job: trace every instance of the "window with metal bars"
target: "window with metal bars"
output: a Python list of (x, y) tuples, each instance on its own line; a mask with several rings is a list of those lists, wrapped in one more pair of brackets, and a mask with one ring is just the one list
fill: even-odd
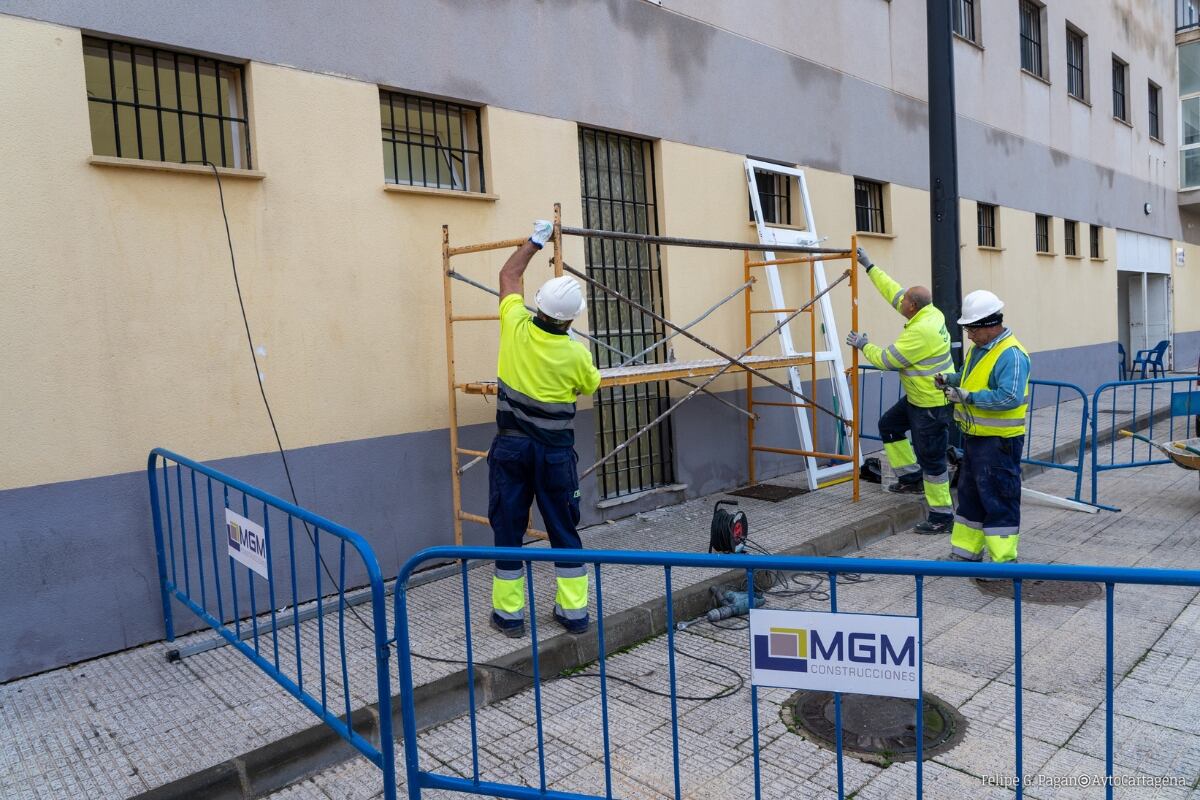
[(1148, 130), (1150, 136), (1157, 140), (1162, 141), (1161, 118), (1161, 88), (1152, 81), (1148, 81), (1148, 113), (1149, 117)]
[(1127, 64), (1113, 56), (1112, 63), (1112, 77), (1113, 117), (1128, 122), (1127, 95)]
[(180, 52), (86, 36), (83, 40), (84, 69), (93, 151), (97, 155), (178, 163), (211, 163), (219, 167), (250, 169), (250, 145), (242, 65)]
[(1037, 214), (1035, 217), (1035, 248), (1038, 253), (1050, 253), (1050, 218), (1046, 215)]
[[(756, 169), (755, 174), (760, 204), (765, 222), (769, 224), (784, 225), (792, 225), (792, 179), (786, 175)], [(749, 212), (749, 220), (754, 221), (753, 207), (748, 198)]]
[(480, 110), (476, 107), (380, 89), (380, 102), (384, 172), (386, 183), (480, 193), (486, 191), (483, 161)]
[(1067, 27), (1066, 34), (1067, 70), (1068, 78), (1068, 94), (1082, 101), (1087, 102), (1087, 89), (1085, 77), (1085, 35), (1072, 27)]
[[(584, 225), (588, 228), (651, 234), (658, 234), (653, 142), (628, 136), (580, 127), (579, 140)], [(652, 348), (640, 360), (654, 364), (668, 359), (667, 345), (653, 346), (664, 337), (663, 324), (591, 286), (589, 290), (589, 320), (592, 334), (601, 344), (593, 344), (593, 352), (600, 368), (622, 364), (645, 349)], [(663, 308), (662, 282), (658, 248), (646, 243), (588, 239), (585, 254), (587, 274), (597, 281), (661, 315)], [(674, 482), (672, 426), (669, 416), (599, 469), (600, 493), (605, 498), (623, 496)], [(594, 409), (596, 417), (596, 451), (601, 458), (668, 409), (671, 397), (665, 381), (604, 389), (597, 393)]]
[(1101, 234), (1102, 228), (1095, 225), (1090, 225), (1090, 257), (1094, 259), (1101, 259), (1101, 247), (1102, 241)]
[(997, 247), (996, 224), (996, 206), (983, 203), (977, 203), (977, 229), (978, 245), (982, 247)]
[(1039, 77), (1045, 77), (1043, 69), (1042, 18), (1042, 6), (1030, 0), (1021, 0), (1020, 7), (1020, 24), (1021, 68)]
[(860, 178), (855, 178), (855, 196), (856, 230), (863, 232), (886, 233), (883, 184), (878, 182)]
[(970, 41), (978, 43), (975, 11), (976, 0), (952, 0), (952, 27), (954, 32)]
[(1078, 255), (1077, 236), (1078, 223), (1073, 220), (1064, 220), (1064, 249), (1065, 255), (1072, 256)]

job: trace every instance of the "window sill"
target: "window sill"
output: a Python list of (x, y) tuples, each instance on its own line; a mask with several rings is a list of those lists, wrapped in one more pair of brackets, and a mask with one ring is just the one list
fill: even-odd
[(1165, 140), (1162, 139), (1153, 135), (1149, 135), (1148, 137), (1151, 141), (1161, 145), (1165, 145)]
[(987, 252), (1002, 252), (1006, 249), (1002, 247), (992, 246), (978, 245), (976, 249)]
[(1090, 260), (1096, 262), (1105, 262), (1109, 259), (1102, 257), (1091, 257)]
[(1020, 70), (1023, 74), (1048, 86), (1052, 85), (1050, 80), (1047, 78), (1022, 67)]
[[(143, 170), (213, 176), (213, 168), (202, 164), (189, 164), (108, 156), (92, 155), (87, 161), (94, 166), (128, 168)], [(256, 170), (216, 167), (217, 173), (222, 177), (256, 180), (264, 180), (266, 173)]]
[(1064, 258), (1075, 260), (1083, 260), (1084, 258), (1082, 255), (1066, 254), (1065, 253)]
[(953, 37), (958, 40), (963, 42), (981, 51), (986, 51), (983, 45), (976, 41), (968, 38), (954, 31)]
[(1091, 103), (1086, 99), (1078, 97), (1072, 94), (1068, 93), (1068, 97), (1078, 103), (1090, 109), (1092, 108)]
[(477, 201), (495, 202), (499, 195), (446, 189), (385, 183), (383, 187), (384, 191), (405, 194), (412, 194)]
[(1040, 256), (1053, 258), (1057, 256), (1058, 254), (1054, 252), (1050, 251), (1035, 251), (1036, 255)]
[(883, 239), (896, 239), (896, 234), (868, 231), (855, 231), (854, 236), (861, 237)]
[(1132, 129), (1133, 127), (1132, 123), (1127, 120), (1121, 118), (1113, 115), (1113, 120), (1122, 124)]

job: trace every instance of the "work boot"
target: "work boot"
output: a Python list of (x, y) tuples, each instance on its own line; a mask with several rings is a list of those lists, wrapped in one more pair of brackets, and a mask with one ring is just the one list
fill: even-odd
[(916, 524), (912, 529), (914, 533), (925, 535), (943, 534), (950, 533), (952, 528), (952, 520), (936, 520), (928, 519)]
[(937, 561), (948, 562), (977, 563), (956, 553), (951, 553), (949, 554), (938, 558)]
[(914, 482), (898, 481), (888, 485), (887, 489), (890, 493), (899, 494), (905, 494), (922, 495), (924, 491), (922, 483), (919, 481)]
[(489, 622), (491, 627), (509, 638), (522, 638), (525, 634), (525, 624), (523, 620), (514, 621), (504, 620), (499, 617), (493, 612), (490, 616)]
[(569, 633), (577, 635), (587, 633), (589, 626), (589, 622), (587, 618), (581, 619), (568, 619), (555, 610), (554, 615), (555, 621)]

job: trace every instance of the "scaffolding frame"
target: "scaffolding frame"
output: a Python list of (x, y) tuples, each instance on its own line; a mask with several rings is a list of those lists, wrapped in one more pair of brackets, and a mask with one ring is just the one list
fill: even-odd
[[(858, 237), (852, 236), (849, 250), (791, 245), (773, 245), (771, 251), (790, 254), (768, 260), (751, 260), (751, 252), (763, 252), (764, 244), (684, 238), (562, 226), (561, 204), (555, 203), (550, 260), (555, 277), (568, 273), (662, 324), (671, 332), (640, 353), (628, 355), (580, 330), (573, 333), (621, 356), (621, 366), (602, 369), (600, 388), (664, 381), (678, 382), (691, 388), (687, 394), (673, 401), (667, 409), (579, 475), (582, 480), (701, 392), (746, 416), (751, 484), (755, 483), (754, 454), (761, 451), (857, 464), (861, 460), (858, 430), (858, 350), (853, 350), (849, 373), (852, 403), (850, 418), (846, 418), (769, 375), (764, 371), (809, 366), (813, 374), (812, 393), (816, 395), (816, 359), (812, 353), (791, 355), (753, 355), (753, 351), (803, 313), (811, 315), (810, 329), (815, 332), (817, 303), (841, 282), (849, 282), (852, 330), (858, 328), (858, 277), (855, 263)], [(689, 323), (680, 326), (563, 262), (562, 236), (620, 240), (654, 245), (743, 251), (743, 284)], [(454, 323), (499, 321), (499, 314), (454, 314), (453, 280), (498, 296), (499, 292), (452, 270), (453, 257), (518, 247), (526, 241), (525, 237), (451, 247), (448, 225), (442, 225), (442, 248), (447, 387), (455, 545), (462, 545), (463, 521), (489, 525), (487, 517), (462, 509), (462, 475), (487, 457), (488, 452), (460, 446), (457, 394), (496, 395), (498, 386), (494, 380), (459, 382), (456, 371)], [(756, 445), (756, 406), (802, 408), (828, 415), (847, 428), (853, 445), (849, 454)], [(753, 309), (750, 295), (757, 280), (751, 269), (768, 266), (809, 264), (810, 296), (807, 303), (792, 309)], [(744, 297), (745, 349), (736, 356), (728, 353), (688, 330), (740, 294)], [(713, 353), (716, 358), (648, 364), (643, 359), (675, 336), (683, 336)], [(746, 376), (746, 410), (707, 389), (722, 375), (739, 372)], [(851, 266), (822, 290), (816, 291), (813, 263), (847, 259)], [(757, 377), (794, 397), (792, 402), (753, 401), (753, 379)], [(754, 338), (753, 315), (773, 313), (778, 321), (769, 331)], [(859, 470), (851, 469), (851, 475), (822, 485), (852, 481), (854, 502), (859, 500)], [(536, 539), (547, 539), (547, 533), (530, 527), (526, 535)], [(473, 459), (461, 465), (462, 457)]]

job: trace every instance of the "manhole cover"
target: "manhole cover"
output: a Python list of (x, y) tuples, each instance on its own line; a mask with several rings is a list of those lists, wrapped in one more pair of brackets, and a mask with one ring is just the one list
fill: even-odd
[[(1023, 602), (1064, 605), (1085, 604), (1103, 596), (1104, 590), (1100, 583), (1075, 581), (1023, 580), (1021, 594)], [(974, 582), (982, 593), (1012, 599), (1014, 595), (1013, 582), (1009, 580), (985, 580), (975, 579)]]
[(727, 493), (731, 495), (736, 496), (772, 502), (779, 502), (808, 492), (808, 488), (786, 486), (764, 483), (760, 483)]
[[(895, 762), (916, 760), (916, 700), (853, 694), (842, 694), (843, 752), (860, 760), (885, 766)], [(782, 706), (781, 717), (789, 730), (830, 749), (836, 749), (835, 697), (831, 692), (802, 690), (789, 697)], [(966, 721), (958, 712), (938, 697), (926, 692), (924, 696), (924, 743), (923, 758), (927, 760), (947, 751), (959, 743), (965, 733)]]

